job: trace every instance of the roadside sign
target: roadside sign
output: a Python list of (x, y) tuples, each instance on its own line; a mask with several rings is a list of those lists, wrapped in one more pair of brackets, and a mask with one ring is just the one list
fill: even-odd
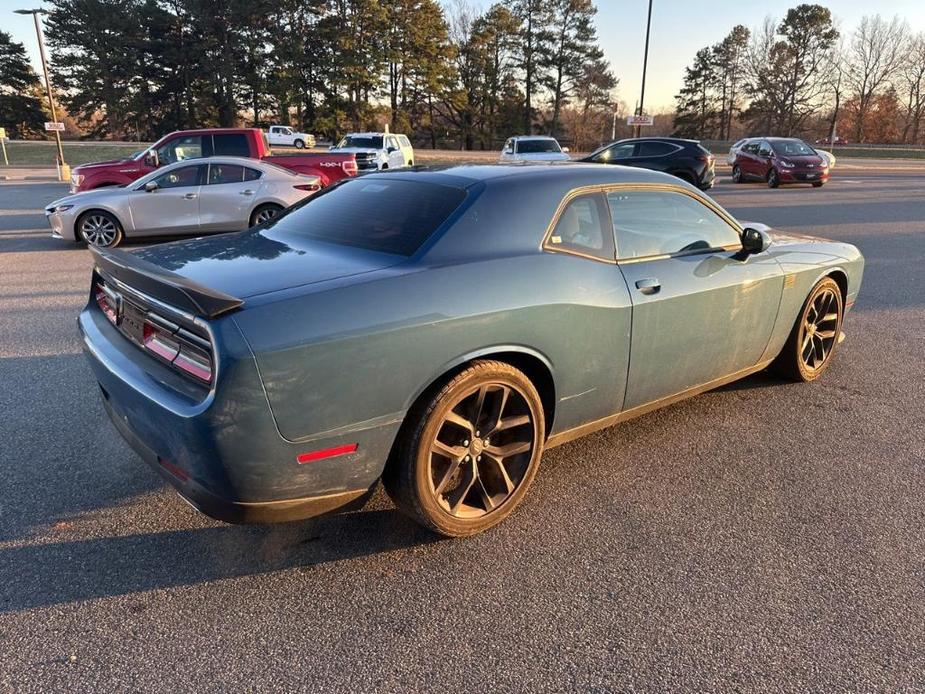
[(65, 131), (65, 126), (63, 122), (44, 122), (44, 129), (47, 131)]
[(649, 115), (634, 115), (627, 117), (627, 125), (632, 126), (650, 126), (654, 125), (654, 117)]
[(6, 137), (6, 133), (5, 128), (1, 127), (0, 128), (0, 140), (5, 139)]

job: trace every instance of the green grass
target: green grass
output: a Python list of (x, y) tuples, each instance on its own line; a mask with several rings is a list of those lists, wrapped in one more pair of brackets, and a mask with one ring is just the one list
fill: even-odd
[[(144, 148), (145, 144), (104, 143), (100, 142), (84, 143), (66, 143), (63, 146), (65, 161), (72, 166), (79, 164), (106, 160), (123, 158)], [(7, 142), (6, 146), (9, 165), (40, 166), (54, 166), (56, 155), (56, 147), (53, 141), (45, 142)], [(2, 165), (2, 155), (0, 155), (0, 165)]]

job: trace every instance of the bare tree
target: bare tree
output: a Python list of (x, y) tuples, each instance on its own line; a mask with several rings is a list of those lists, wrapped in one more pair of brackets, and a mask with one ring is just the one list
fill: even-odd
[(920, 32), (910, 38), (905, 60), (899, 74), (902, 90), (906, 99), (906, 119), (903, 132), (903, 141), (914, 144), (918, 143), (922, 123), (925, 116), (925, 33)]
[(906, 53), (906, 40), (908, 29), (905, 22), (896, 17), (887, 22), (879, 15), (863, 17), (852, 38), (848, 51), (848, 68), (845, 74), (846, 81), (853, 93), (855, 116), (854, 140), (861, 143), (864, 139), (866, 121), (877, 94), (896, 79)]

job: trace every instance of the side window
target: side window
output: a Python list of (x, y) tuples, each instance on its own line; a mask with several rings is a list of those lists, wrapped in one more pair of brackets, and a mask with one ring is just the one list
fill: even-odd
[(395, 150), (399, 149), (398, 143), (396, 139), (393, 137), (389, 137), (387, 140), (387, 148), (389, 148)]
[(634, 156), (635, 147), (635, 143), (624, 143), (615, 145), (603, 151), (596, 157), (596, 161), (605, 163), (607, 162), (630, 158)]
[(203, 156), (202, 149), (202, 136), (188, 136), (186, 137), (179, 137), (169, 141), (157, 149), (158, 159), (162, 165), (169, 164), (188, 159), (199, 158)]
[(769, 143), (764, 141), (759, 144), (758, 149), (758, 155), (763, 156), (770, 157), (772, 153), (772, 149)]
[(639, 142), (635, 156), (640, 157), (657, 157), (667, 155), (677, 150), (676, 147), (670, 144), (662, 142)]
[(612, 235), (607, 228), (607, 213), (601, 194), (594, 193), (580, 196), (571, 200), (562, 211), (550, 236), (546, 245), (549, 249), (576, 253), (610, 261), (614, 261), (614, 252)]
[(678, 192), (641, 190), (610, 191), (607, 195), (619, 259), (629, 259), (719, 248), (740, 245), (741, 241), (738, 232), (717, 214), (703, 203), (688, 195)]
[(205, 166), (199, 165), (191, 165), (172, 170), (161, 175), (154, 179), (159, 188), (163, 189), (185, 187), (201, 186), (201, 180), (200, 175)]
[(258, 180), (263, 175), (261, 171), (254, 169), (244, 167), (244, 181), (249, 181)]
[(402, 147), (408, 148), (412, 146), (411, 145), (410, 141), (407, 136), (403, 135), (399, 135), (399, 141)]
[(219, 134), (213, 136), (214, 152), (214, 156), (233, 156), (250, 157), (250, 150), (248, 143), (247, 136), (242, 133), (236, 134)]
[(209, 167), (209, 185), (225, 184), (230, 183), (239, 183), (243, 181), (244, 173), (244, 167), (239, 165), (219, 164), (212, 163)]

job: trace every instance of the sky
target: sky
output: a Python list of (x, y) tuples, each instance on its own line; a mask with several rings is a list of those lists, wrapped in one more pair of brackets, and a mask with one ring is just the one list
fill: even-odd
[[(785, 3), (749, 0), (709, 0), (702, 2), (687, 0), (654, 0), (646, 93), (646, 111), (654, 112), (671, 108), (683, 77), (684, 69), (691, 61), (696, 51), (719, 41), (738, 23), (752, 28), (760, 26), (768, 15), (780, 19), (789, 7), (799, 4), (799, 0)], [(595, 0), (598, 11), (596, 22), (600, 43), (619, 81), (618, 96), (631, 110), (635, 106), (640, 90), (648, 0)], [(891, 0), (880, 5), (861, 0), (815, 0), (831, 9), (843, 34), (850, 33), (863, 15), (878, 13), (890, 18), (895, 14), (906, 19), (913, 31), (925, 31), (925, 2), (921, 0)], [(13, 14), (14, 9), (41, 7), (41, 0), (0, 0), (0, 28), (25, 45), (38, 71), (40, 67), (32, 17)], [(491, 0), (467, 0), (474, 7), (487, 7)]]

